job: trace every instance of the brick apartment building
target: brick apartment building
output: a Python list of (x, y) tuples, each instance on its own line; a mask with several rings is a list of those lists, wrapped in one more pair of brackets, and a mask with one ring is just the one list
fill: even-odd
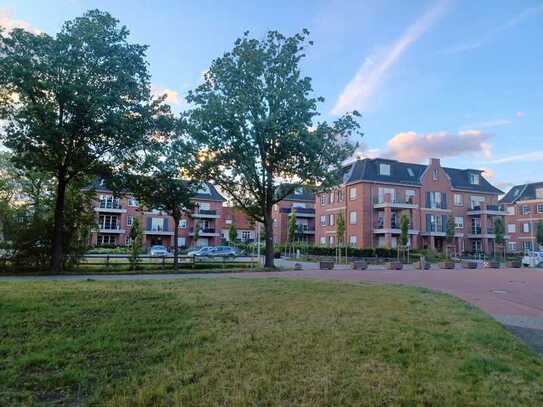
[(400, 218), (404, 213), (409, 219), (409, 244), (413, 249), (428, 248), (440, 251), (445, 248), (448, 216), (454, 216), (456, 227), (454, 243), (458, 252), (493, 252), (495, 243), (494, 222), (496, 217), (504, 217), (505, 211), (498, 206), (498, 195), (503, 193), (487, 181), (480, 170), (443, 168), (438, 159), (432, 159), (428, 165), (413, 164), (384, 159), (365, 159), (355, 161), (344, 167), (342, 186), (318, 195), (316, 203), (316, 242), (321, 245), (333, 246), (337, 243), (336, 230), (337, 215), (342, 212), (345, 219), (347, 244), (360, 248), (397, 247), (400, 231)]
[(229, 242), (229, 229), (233, 224), (237, 232), (237, 236), (236, 241), (246, 243), (254, 242), (256, 239), (256, 234), (255, 225), (251, 222), (249, 220), (246, 214), (238, 208), (234, 207), (223, 207), (224, 221), (222, 232), (222, 236), (225, 241)]
[(509, 252), (524, 252), (534, 250), (543, 250), (543, 247), (538, 247), (536, 237), (538, 221), (543, 220), (543, 182), (513, 186), (508, 192), (500, 201), (507, 213), (505, 220), (506, 226), (506, 231), (509, 236), (508, 245)]
[[(214, 245), (222, 244), (224, 230), (228, 228), (227, 222), (230, 211), (223, 206), (225, 199), (211, 183), (205, 183), (195, 196), (194, 200), (196, 205), (190, 217), (185, 213), (178, 225), (174, 225), (173, 219), (160, 211), (143, 208), (134, 197), (129, 197), (116, 198), (101, 180), (95, 187), (97, 198), (94, 204), (94, 210), (97, 215), (97, 229), (91, 234), (91, 246), (122, 246), (130, 244), (129, 235), (134, 219), (138, 219), (143, 230), (145, 247), (147, 248), (153, 245), (163, 245), (169, 247), (173, 247), (174, 226), (179, 228), (178, 246), (183, 247)], [(199, 231), (199, 239), (194, 241), (196, 227)]]
[(313, 192), (303, 187), (299, 187), (291, 194), (286, 197), (281, 201), (274, 205), (272, 212), (273, 224), (274, 242), (278, 244), (284, 244), (288, 242), (288, 221), (292, 210), (295, 210), (297, 229), (296, 241), (305, 241), (309, 244), (314, 244), (315, 240), (315, 196)]

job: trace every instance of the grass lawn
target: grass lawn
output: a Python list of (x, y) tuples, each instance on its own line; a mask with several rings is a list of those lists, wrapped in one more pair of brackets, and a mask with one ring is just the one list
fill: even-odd
[(543, 401), (543, 360), (480, 311), (449, 296), (415, 288), (307, 281), (232, 279), (188, 279), (169, 282), (18, 282), (0, 283), (0, 405), (40, 404), (137, 405), (458, 405), (540, 405)]

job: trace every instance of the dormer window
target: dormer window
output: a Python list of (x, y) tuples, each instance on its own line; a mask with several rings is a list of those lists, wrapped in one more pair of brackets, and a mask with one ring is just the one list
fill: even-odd
[(387, 164), (381, 163), (379, 167), (380, 171), (380, 175), (390, 176), (390, 172), (391, 168), (390, 169), (390, 164)]
[(302, 195), (303, 193), (303, 189), (302, 187), (298, 187), (294, 190), (294, 194), (297, 195)]
[(413, 168), (407, 168), (407, 171), (410, 177), (414, 177), (414, 173), (412, 169)]
[(475, 185), (479, 185), (480, 179), (479, 174), (471, 173), (470, 176), (470, 184)]
[(536, 191), (536, 199), (543, 199), (543, 188), (537, 188)]
[(209, 186), (205, 183), (201, 185), (197, 192), (201, 194), (205, 194), (210, 195), (211, 193)]
[(434, 181), (437, 181), (438, 179), (438, 169), (433, 169), (432, 172), (432, 177)]

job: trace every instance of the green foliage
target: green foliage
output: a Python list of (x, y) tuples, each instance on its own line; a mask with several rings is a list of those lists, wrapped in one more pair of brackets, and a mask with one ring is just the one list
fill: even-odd
[(236, 243), (237, 237), (237, 230), (234, 224), (232, 223), (229, 228), (228, 233), (229, 239), (229, 243), (234, 244)]
[(345, 234), (346, 230), (345, 219), (342, 211), (337, 215), (336, 224), (336, 232), (338, 244), (341, 246), (345, 243)]
[[(146, 46), (128, 43), (128, 30), (106, 12), (91, 10), (82, 16), (66, 23), (54, 38), (44, 33), (37, 35), (17, 28), (6, 35), (0, 35), (0, 88), (4, 97), (0, 97), (0, 118), (9, 121), (2, 142), (14, 152), (17, 166), (29, 170), (38, 170), (56, 181), (53, 243), (52, 254), (54, 271), (59, 271), (62, 263), (62, 247), (65, 225), (66, 189), (90, 174), (134, 164), (141, 155), (137, 153), (149, 142), (148, 137), (168, 111), (162, 100), (152, 101), (150, 91), (150, 77), (145, 59)], [(6, 93), (17, 97), (5, 97)]]
[(543, 246), (543, 220), (539, 220), (538, 224), (537, 225), (536, 237), (537, 243), (541, 246)]
[(450, 245), (454, 240), (455, 234), (455, 221), (454, 216), (450, 215), (452, 216), (448, 216), (447, 221), (447, 228), (446, 230), (447, 240)]
[[(270, 31), (263, 40), (251, 39), (247, 33), (235, 42), (233, 49), (213, 61), (205, 76), (204, 83), (189, 93), (187, 99), (194, 107), (189, 114), (190, 132), (201, 155), (196, 168), (201, 176), (213, 181), (232, 197), (236, 204), (254, 220), (264, 224), (267, 250), (266, 267), (273, 267), (273, 251), (272, 206), (293, 192), (298, 184), (327, 186), (338, 181), (337, 177), (342, 162), (353, 153), (355, 147), (350, 142), (351, 137), (358, 132), (359, 124), (354, 120), (358, 113), (347, 114), (331, 124), (316, 121), (318, 103), (324, 100), (314, 96), (310, 78), (302, 76), (300, 65), (307, 46), (312, 44), (307, 38), (309, 32), (305, 31), (288, 38), (276, 31)], [(291, 180), (296, 179), (298, 183), (281, 187), (284, 179)]]
[(138, 218), (134, 218), (132, 226), (129, 235), (131, 242), (129, 250), (129, 261), (131, 269), (135, 271), (140, 260), (139, 256), (143, 253), (143, 232), (139, 222)]
[(402, 214), (400, 218), (400, 238), (399, 236), (400, 245), (405, 247), (407, 245), (409, 237), (408, 235), (409, 225), (409, 218), (406, 214)]
[(297, 231), (296, 216), (296, 212), (295, 208), (292, 208), (290, 215), (289, 213), (287, 232), (287, 238), (290, 245), (291, 245), (295, 242), (296, 238)]
[(499, 245), (503, 245), (505, 242), (505, 228), (504, 223), (501, 217), (497, 217), (494, 222), (495, 243)]

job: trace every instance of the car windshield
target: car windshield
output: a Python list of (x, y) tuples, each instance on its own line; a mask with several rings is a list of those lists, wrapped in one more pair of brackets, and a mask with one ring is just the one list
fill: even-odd
[(166, 248), (165, 247), (160, 245), (155, 245), (157, 246), (153, 246), (152, 249), (153, 250), (166, 250)]

